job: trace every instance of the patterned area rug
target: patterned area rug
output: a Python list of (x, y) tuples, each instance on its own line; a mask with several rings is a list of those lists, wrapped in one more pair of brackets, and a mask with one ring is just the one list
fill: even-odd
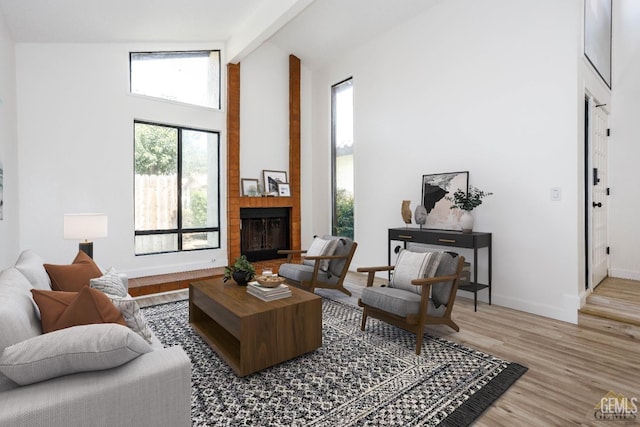
[(154, 306), (142, 309), (150, 326), (165, 346), (181, 345), (192, 360), (192, 425), (199, 426), (339, 426), (364, 425), (407, 426), (420, 425), (461, 426), (470, 424), (525, 372), (527, 368), (437, 337), (426, 336), (420, 357), (415, 355), (415, 335), (370, 317), (365, 333), (360, 330), (361, 309), (323, 297), (323, 345), (315, 351), (243, 378), (238, 378), (233, 372), (188, 325), (188, 300)]

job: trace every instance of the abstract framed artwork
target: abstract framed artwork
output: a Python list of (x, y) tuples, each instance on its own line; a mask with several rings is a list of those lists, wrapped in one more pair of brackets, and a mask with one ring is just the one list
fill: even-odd
[(611, 52), (612, 30), (612, 0), (584, 0), (584, 53), (587, 59), (609, 88), (611, 88)]
[(242, 192), (242, 196), (259, 196), (258, 185), (259, 184), (258, 179), (248, 179), (242, 178), (241, 181)]
[(459, 230), (459, 219), (463, 212), (459, 209), (451, 209), (454, 203), (446, 198), (451, 197), (455, 191), (459, 189), (468, 192), (469, 171), (463, 171), (461, 172), (453, 172), (423, 175), (422, 180), (422, 204), (427, 211), (427, 215), (425, 227), (429, 228), (455, 230)]
[(273, 193), (278, 194), (278, 184), (283, 183), (288, 183), (287, 175), (286, 171), (264, 170), (263, 171), (264, 187), (266, 193)]

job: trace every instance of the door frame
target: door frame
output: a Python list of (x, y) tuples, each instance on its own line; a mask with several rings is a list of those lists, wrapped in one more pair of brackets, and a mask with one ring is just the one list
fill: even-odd
[[(584, 114), (584, 208), (585, 268), (585, 291), (592, 292), (597, 284), (593, 284), (593, 256), (594, 252), (593, 243), (593, 189), (594, 185), (593, 178), (593, 167), (592, 156), (593, 158), (592, 135), (593, 131), (592, 126), (593, 122), (592, 117), (596, 108), (605, 108), (608, 118), (609, 112), (606, 104), (599, 104), (593, 95), (586, 92), (584, 99), (584, 105), (585, 109)], [(609, 235), (609, 223), (607, 214), (606, 226), (607, 242)], [(609, 259), (607, 256), (607, 271), (609, 271)], [(609, 182), (608, 175), (606, 181)], [(608, 202), (606, 207), (608, 210)]]

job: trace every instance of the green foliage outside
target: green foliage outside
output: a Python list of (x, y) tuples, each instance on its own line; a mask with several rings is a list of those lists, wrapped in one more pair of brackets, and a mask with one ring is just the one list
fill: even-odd
[(335, 235), (346, 237), (353, 239), (354, 237), (354, 204), (353, 195), (342, 189), (337, 190), (335, 202), (336, 216)]
[(177, 130), (173, 128), (137, 123), (135, 126), (135, 173), (141, 175), (171, 175), (177, 173)]
[(185, 228), (207, 227), (207, 198), (204, 190), (202, 189), (192, 190), (190, 197), (190, 201), (189, 208), (184, 211), (183, 223)]

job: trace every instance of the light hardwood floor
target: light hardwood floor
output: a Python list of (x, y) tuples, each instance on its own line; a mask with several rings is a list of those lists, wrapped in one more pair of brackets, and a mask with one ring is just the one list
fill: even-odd
[[(474, 313), (472, 299), (458, 297), (454, 306), (453, 317), (461, 330), (458, 334), (444, 326), (427, 327), (427, 332), (529, 367), (528, 371), (482, 415), (475, 425), (480, 426), (566, 426), (570, 425), (601, 426), (640, 425), (640, 414), (635, 421), (599, 421), (594, 418), (595, 407), (609, 391), (640, 399), (640, 345), (638, 341), (547, 318), (479, 302), (478, 311)], [(362, 274), (350, 273), (347, 280), (354, 295), (350, 298), (340, 292), (329, 290), (316, 290), (318, 294), (329, 295), (333, 298), (355, 302), (365, 278)], [(168, 298), (184, 297), (185, 291), (179, 291)], [(156, 303), (153, 298), (143, 298), (140, 303)]]

